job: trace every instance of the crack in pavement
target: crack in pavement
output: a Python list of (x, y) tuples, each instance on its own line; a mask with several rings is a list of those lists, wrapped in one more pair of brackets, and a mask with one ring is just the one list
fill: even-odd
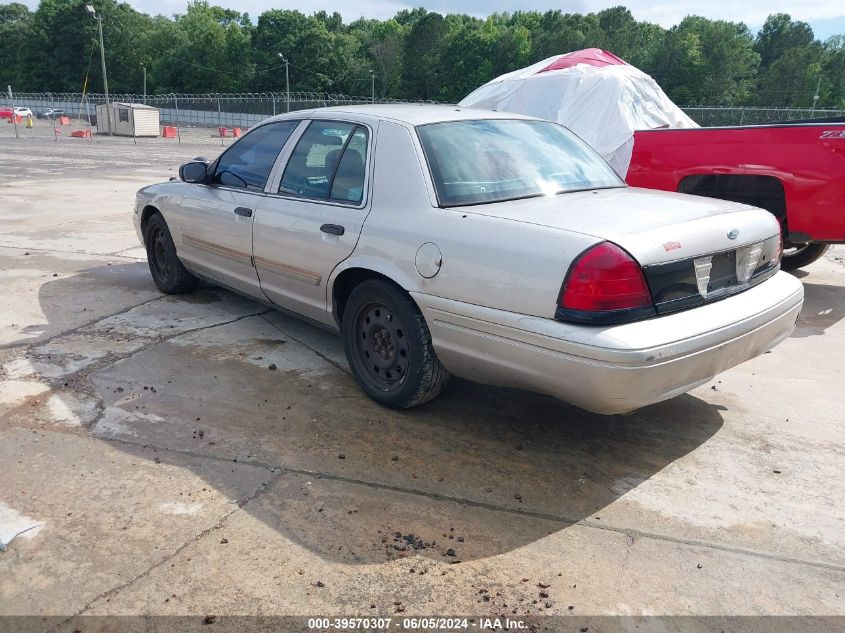
[[(99, 257), (107, 259), (112, 259), (116, 258), (130, 260), (130, 263), (145, 261), (145, 260), (133, 257), (125, 256), (109, 253), (92, 253), (87, 251), (75, 250), (50, 249), (33, 247), (26, 247), (8, 244), (0, 242), (0, 248), (39, 252), (40, 253), (50, 253), (63, 254), (84, 255), (90, 257)], [(119, 253), (138, 247), (132, 246), (114, 253)], [(16, 235), (15, 233), (7, 234), (12, 236)]]
[[(204, 330), (231, 324), (247, 318), (259, 317), (267, 313), (269, 308), (259, 312), (244, 314), (228, 320), (184, 330), (168, 335), (159, 335), (153, 338), (149, 338), (145, 345), (124, 354), (110, 353), (75, 371), (56, 378), (46, 378), (40, 377), (38, 381), (48, 386), (48, 390), (40, 396), (48, 395), (62, 388), (71, 389), (75, 392), (86, 395), (96, 402), (96, 414), (86, 427), (93, 428), (101, 421), (106, 411), (102, 398), (93, 387), (90, 382), (91, 374), (166, 342), (184, 335), (196, 333)], [(37, 344), (42, 345), (56, 338), (74, 333), (87, 326), (82, 326)], [(133, 308), (104, 318), (93, 323), (103, 321), (130, 312)], [(135, 307), (139, 307), (151, 302), (165, 299), (167, 297), (158, 297)], [(27, 406), (25, 403), (11, 410), (12, 411)], [(23, 348), (28, 351), (29, 346)]]
[(352, 375), (350, 370), (344, 367), (332, 359), (328, 357), (316, 349), (299, 338), (291, 334), (274, 323), (263, 317), (263, 315), (271, 311), (269, 310), (259, 315), (261, 318), (275, 329), (286, 336), (293, 340), (342, 372), (350, 376)]
[[(35, 231), (78, 223), (89, 221), (96, 221), (105, 218), (122, 216), (126, 215), (126, 211), (115, 211), (115, 212), (102, 215), (98, 215), (90, 218), (78, 218), (73, 220), (69, 220), (53, 224), (43, 225), (27, 229), (23, 229), (23, 231)], [(10, 236), (20, 235), (20, 232), (6, 233)]]
[(133, 305), (123, 310), (108, 315), (96, 317), (92, 320), (70, 329), (65, 330), (47, 338), (33, 341), (28, 341), (0, 344), (0, 350), (19, 348), (26, 350), (36, 346), (46, 345), (61, 337), (78, 333), (85, 328), (92, 326), (107, 319), (123, 315), (135, 309), (157, 301), (162, 301), (168, 297), (164, 296), (157, 296)]
[(257, 486), (253, 492), (245, 497), (236, 501), (237, 506), (220, 517), (215, 524), (195, 534), (185, 541), (169, 554), (164, 557), (130, 579), (120, 584), (103, 591), (95, 596), (73, 614), (64, 619), (49, 629), (44, 633), (51, 633), (58, 630), (74, 618), (82, 615), (93, 608), (95, 603), (115, 596), (135, 583), (147, 577), (154, 571), (175, 558), (189, 546), (203, 539), (210, 534), (223, 528), (228, 520), (236, 513), (240, 511), (249, 503), (271, 488), (281, 475), (281, 471), (276, 470), (271, 473), (271, 477)]
[[(251, 466), (285, 474), (291, 474), (362, 486), (373, 489), (412, 495), (435, 501), (449, 502), (468, 507), (551, 521), (569, 526), (574, 525), (617, 533), (625, 536), (629, 547), (642, 538), (708, 549), (712, 549), (762, 559), (808, 566), (840, 572), (845, 572), (845, 565), (783, 556), (779, 554), (732, 546), (710, 541), (683, 538), (631, 528), (620, 527), (587, 519), (577, 519), (550, 512), (521, 509), (419, 489), (310, 470), (285, 467), (255, 460), (237, 460), (238, 464)], [(231, 458), (192, 451), (175, 449), (117, 438), (95, 436), (102, 440), (134, 447), (149, 448), (199, 459), (205, 459), (230, 463)]]

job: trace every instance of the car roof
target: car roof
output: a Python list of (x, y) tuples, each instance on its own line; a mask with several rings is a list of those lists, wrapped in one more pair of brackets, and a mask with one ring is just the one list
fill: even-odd
[(330, 117), (336, 114), (350, 120), (365, 122), (372, 122), (383, 119), (392, 120), (412, 126), (451, 121), (486, 119), (521, 119), (532, 120), (536, 118), (518, 114), (489, 110), (437, 104), (419, 103), (399, 103), (397, 104), (375, 104), (318, 108), (302, 111), (297, 111), (273, 117), (267, 121), (291, 119)]

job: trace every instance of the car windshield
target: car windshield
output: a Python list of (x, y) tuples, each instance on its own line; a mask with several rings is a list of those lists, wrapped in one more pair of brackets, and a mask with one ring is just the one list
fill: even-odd
[(585, 143), (567, 129), (554, 123), (528, 120), (488, 119), (443, 122), (418, 126), (418, 131), (441, 206), (455, 206), (495, 202), (535, 196), (551, 195), (579, 190), (620, 187), (624, 184), (606, 162)]

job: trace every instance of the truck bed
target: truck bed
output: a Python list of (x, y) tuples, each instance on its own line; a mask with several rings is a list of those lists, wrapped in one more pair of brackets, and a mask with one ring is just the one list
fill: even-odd
[(845, 117), (805, 121), (791, 121), (759, 125), (710, 128), (648, 130), (635, 132), (632, 158), (626, 180), (632, 186), (683, 192), (732, 200), (766, 208), (781, 219), (786, 238), (794, 242), (845, 242)]

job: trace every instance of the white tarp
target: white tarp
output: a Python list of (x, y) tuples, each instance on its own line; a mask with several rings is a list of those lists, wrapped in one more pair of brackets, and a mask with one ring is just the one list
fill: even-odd
[(565, 69), (540, 72), (561, 56), (555, 56), (533, 65), (501, 76), (475, 90), (460, 102), (460, 106), (518, 113), (559, 122), (575, 132), (605, 158), (623, 179), (627, 173), (633, 147), (633, 134), (635, 130), (669, 127), (688, 128), (699, 126), (673, 103), (649, 75), (628, 64), (611, 65), (599, 67), (587, 64), (579, 64)]

